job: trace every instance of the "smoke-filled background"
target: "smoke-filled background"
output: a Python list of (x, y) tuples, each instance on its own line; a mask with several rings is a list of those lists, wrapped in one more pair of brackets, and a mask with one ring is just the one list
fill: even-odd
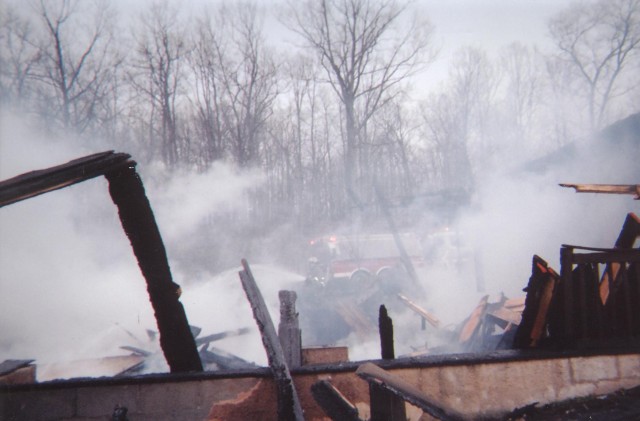
[[(482, 294), (519, 296), (529, 277), (533, 253), (539, 255), (557, 269), (560, 244), (612, 247), (627, 212), (638, 212), (638, 203), (629, 196), (577, 194), (557, 183), (640, 183), (638, 128), (639, 15), (638, 1), (560, 2), (490, 1), (481, 6), (462, 0), (419, 4), (329, 1), (325, 20), (315, 2), (212, 3), (148, 2), (135, 5), (67, 1), (2, 3), (0, 51), (0, 180), (110, 148), (133, 154), (154, 211), (190, 323), (203, 328), (203, 334), (251, 326), (251, 334), (221, 341), (214, 346), (261, 365), (267, 361), (237, 274), (241, 257), (247, 257), (277, 324), (279, 288), (304, 292), (308, 239), (335, 232), (389, 232), (376, 191), (381, 192), (401, 232), (413, 232), (423, 241), (446, 227), (456, 234), (455, 252), (473, 256), (463, 269), (437, 259), (419, 271), (422, 291), (411, 298), (449, 324), (458, 323), (471, 312)], [(109, 196), (105, 179), (99, 178), (0, 209), (0, 358), (34, 358), (43, 363), (124, 354), (121, 345), (150, 346), (145, 331), (156, 327), (143, 278)], [(430, 340), (417, 317), (388, 302), (396, 327), (398, 353), (406, 353)], [(388, 21), (385, 31), (359, 34), (373, 42), (350, 46), (347, 39), (324, 40), (322, 22), (341, 29), (350, 15), (364, 28)], [(344, 334), (337, 344), (349, 344), (352, 359), (378, 357), (376, 337)], [(311, 329), (317, 320), (301, 311), (304, 344), (327, 343)], [(616, 23), (629, 23), (628, 38), (615, 37)], [(598, 22), (588, 32), (579, 30), (591, 18)], [(352, 4), (362, 5), (357, 14), (349, 13)], [(608, 60), (618, 50), (623, 61)], [(606, 127), (631, 115), (612, 129)]]

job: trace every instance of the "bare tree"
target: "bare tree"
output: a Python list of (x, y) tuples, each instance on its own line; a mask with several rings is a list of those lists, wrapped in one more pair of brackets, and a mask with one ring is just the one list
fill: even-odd
[(436, 152), (435, 159), (436, 172), (444, 188), (457, 189), (470, 194), (474, 186), (474, 173), (472, 165), (476, 156), (476, 161), (486, 163), (494, 153), (494, 145), (489, 124), (494, 118), (495, 97), (498, 85), (494, 69), (484, 51), (476, 48), (464, 48), (457, 53), (453, 60), (448, 82), (443, 91), (431, 97), (425, 104), (423, 113), (426, 130), (425, 138), (433, 143)]
[(505, 145), (509, 149), (525, 147), (532, 144), (534, 134), (541, 131), (539, 127), (542, 101), (544, 93), (544, 84), (541, 59), (537, 51), (519, 43), (508, 45), (503, 51), (500, 59), (501, 69), (503, 73), (504, 97), (503, 118), (504, 126), (501, 131), (501, 136), (508, 141), (509, 145)]
[[(627, 67), (640, 50), (640, 0), (600, 0), (594, 3), (580, 3), (572, 5), (550, 21), (549, 28), (551, 36), (558, 50), (558, 59), (572, 70), (575, 82), (580, 82), (574, 92), (585, 92), (588, 111), (588, 118), (591, 131), (601, 128), (605, 121), (612, 98), (629, 92), (631, 86), (619, 84), (626, 71), (635, 71)], [(639, 71), (636, 65), (635, 72)]]
[[(81, 132), (87, 129), (95, 120), (98, 106), (110, 88), (109, 83), (116, 64), (112, 59), (111, 46), (114, 13), (107, 3), (92, 3), (90, 8), (85, 7), (89, 4), (69, 0), (53, 1), (40, 0), (34, 7), (44, 27), (45, 37), (37, 42), (42, 56), (36, 76), (43, 86), (53, 88), (49, 101), (42, 99), (47, 104), (45, 112), (51, 113), (60, 120), (64, 128), (73, 128)], [(44, 88), (42, 94), (48, 95)]]
[[(144, 14), (139, 17), (140, 28), (136, 34), (136, 54), (133, 60), (132, 69), (130, 80), (134, 89), (148, 99), (151, 105), (149, 120), (150, 134), (151, 138), (158, 136), (161, 141), (160, 147), (162, 159), (169, 167), (178, 164), (182, 147), (179, 132), (178, 115), (177, 108), (179, 95), (184, 79), (184, 69), (189, 49), (183, 27), (178, 17), (177, 10), (172, 8), (166, 3), (156, 3)], [(159, 128), (154, 122), (159, 119)]]
[(266, 134), (265, 125), (272, 112), (272, 106), (278, 93), (277, 78), (277, 66), (265, 44), (262, 34), (262, 15), (255, 5), (238, 3), (229, 15), (232, 27), (229, 50), (235, 53), (223, 58), (223, 88), (225, 93), (227, 110), (224, 115), (228, 131), (232, 155), (240, 166), (250, 166), (258, 163), (260, 148)]
[(322, 0), (291, 4), (291, 28), (300, 35), (319, 57), (328, 81), (343, 105), (344, 113), (344, 170), (347, 190), (352, 188), (358, 160), (359, 139), (362, 135), (362, 130), (374, 113), (395, 95), (399, 84), (413, 73), (423, 61), (430, 36), (431, 26), (427, 23), (408, 19), (402, 15), (408, 7), (393, 1), (345, 0)]
[(14, 6), (10, 4), (5, 6), (4, 12), (0, 17), (0, 98), (5, 102), (9, 102), (15, 105), (20, 105), (29, 97), (33, 89), (30, 85), (33, 81), (34, 76), (42, 56), (41, 50), (35, 43), (35, 35), (33, 26), (29, 19), (20, 15)]
[(224, 72), (227, 52), (225, 48), (224, 34), (227, 28), (226, 16), (221, 12), (215, 16), (207, 10), (197, 22), (195, 32), (194, 49), (191, 58), (191, 64), (194, 74), (194, 103), (195, 115), (194, 128), (200, 144), (197, 154), (197, 159), (201, 165), (206, 166), (217, 160), (223, 159), (228, 148), (225, 143), (228, 133), (228, 129), (225, 124), (224, 112), (226, 111), (224, 83)]

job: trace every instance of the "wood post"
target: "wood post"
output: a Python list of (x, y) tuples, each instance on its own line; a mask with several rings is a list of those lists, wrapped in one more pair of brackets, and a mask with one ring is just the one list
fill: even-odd
[(379, 309), (379, 327), (381, 347), (381, 357), (384, 359), (394, 359), (395, 357), (394, 345), (393, 328), (393, 323), (391, 318), (389, 317), (385, 306), (381, 305)]
[(279, 292), (280, 306), (280, 322), (278, 328), (278, 336), (283, 349), (285, 360), (289, 367), (293, 368), (301, 366), (301, 331), (299, 327), (298, 314), (295, 307), (295, 302), (297, 298), (295, 291), (280, 290)]
[(194, 339), (191, 333), (184, 308), (178, 299), (181, 293), (180, 286), (173, 282), (164, 245), (142, 182), (135, 169), (135, 162), (106, 173), (105, 176), (109, 183), (109, 191), (113, 201), (117, 206), (122, 226), (129, 239), (143, 275), (147, 283), (147, 289), (154, 312), (160, 334), (160, 344), (168, 364), (172, 373), (179, 372), (202, 371), (202, 366)]

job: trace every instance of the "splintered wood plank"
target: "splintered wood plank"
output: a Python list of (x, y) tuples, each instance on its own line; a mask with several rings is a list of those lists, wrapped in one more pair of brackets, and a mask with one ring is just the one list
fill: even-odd
[[(626, 249), (632, 248), (640, 234), (640, 218), (633, 213), (629, 213), (624, 221), (623, 226), (615, 244), (615, 248)], [(600, 285), (599, 290), (601, 302), (606, 305), (609, 297), (611, 287), (615, 280), (620, 269), (620, 263), (615, 262), (608, 265), (607, 266), (600, 281)]]
[(485, 313), (488, 305), (489, 296), (485, 295), (480, 301), (464, 325), (459, 336), (459, 343), (465, 343), (470, 340), (478, 328)]
[(269, 312), (251, 271), (250, 266), (244, 258), (242, 262), (243, 270), (239, 272), (242, 285), (253, 312), (267, 355), (269, 366), (273, 374), (277, 389), (278, 419), (285, 421), (299, 421), (304, 420), (302, 408), (288, 367), (286, 363), (285, 356)]

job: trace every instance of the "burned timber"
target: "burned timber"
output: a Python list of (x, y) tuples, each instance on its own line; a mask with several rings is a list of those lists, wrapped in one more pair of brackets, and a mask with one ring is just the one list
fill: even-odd
[[(103, 175), (109, 183), (109, 191), (144, 277), (158, 326), (161, 348), (172, 373), (160, 374), (107, 377), (35, 382), (36, 365), (30, 360), (9, 360), (0, 364), (0, 416), (6, 420), (153, 419), (189, 419), (220, 420), (235, 419), (294, 420), (333, 419), (370, 420), (438, 419), (449, 420), (521, 417), (538, 407), (560, 401), (591, 396), (618, 396), (626, 389), (631, 397), (640, 383), (640, 250), (635, 245), (640, 234), (640, 220), (633, 212), (627, 215), (619, 236), (612, 248), (562, 245), (559, 272), (535, 255), (525, 298), (503, 298), (493, 303), (485, 296), (455, 330), (442, 327), (438, 317), (407, 296), (399, 294), (396, 299), (457, 344), (451, 353), (435, 353), (429, 348), (406, 357), (395, 357), (393, 321), (382, 301), (378, 310), (381, 360), (353, 362), (348, 360), (348, 349), (341, 347), (305, 348), (301, 342), (295, 291), (282, 291), (280, 322), (277, 333), (247, 261), (243, 260), (239, 276), (258, 325), (269, 361), (268, 368), (232, 365), (233, 357), (216, 355), (206, 349), (216, 335), (202, 337), (190, 327), (180, 299), (181, 288), (173, 282), (164, 246), (134, 161), (125, 153), (104, 152), (0, 182), (0, 207)], [(614, 186), (608, 189), (592, 185), (585, 191), (604, 190), (608, 193), (637, 194), (637, 186)], [(341, 308), (344, 318), (355, 327), (360, 324), (361, 308)], [(145, 350), (130, 348), (133, 353), (126, 365), (130, 370), (145, 359)], [(640, 408), (629, 405), (621, 420), (640, 417)], [(202, 370), (209, 359), (218, 361), (223, 369), (215, 371)]]

